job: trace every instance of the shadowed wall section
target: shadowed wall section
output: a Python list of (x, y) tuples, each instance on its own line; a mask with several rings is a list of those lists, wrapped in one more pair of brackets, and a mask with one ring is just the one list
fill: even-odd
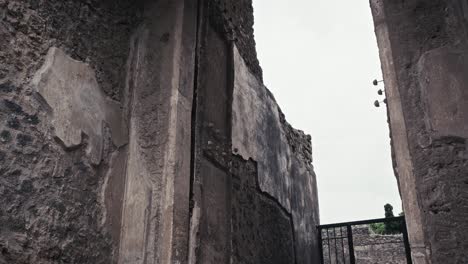
[(414, 263), (468, 263), (468, 257), (468, 188), (468, 152), (467, 147), (468, 127), (468, 88), (467, 83), (468, 63), (467, 59), (468, 43), (467, 33), (468, 19), (468, 6), (466, 1), (451, 0), (445, 1), (432, 1), (414, 0), (406, 1), (372, 0), (371, 4), (384, 76), (395, 165), (406, 218)]
[[(263, 85), (253, 60), (242, 56), (249, 53), (243, 43), (249, 43), (244, 34), (242, 42), (238, 37), (243, 33), (235, 21), (243, 21), (236, 16), (251, 16), (248, 2), (244, 2), (229, 10), (230, 3), (215, 3), (207, 1), (201, 7), (202, 17), (199, 30), (197, 76), (194, 121), (195, 126), (192, 193), (191, 248), (190, 263), (318, 263), (316, 225), (319, 221), (318, 204), (315, 177), (311, 163), (311, 149), (310, 136), (292, 128), (286, 121), (272, 95)], [(219, 13), (220, 7), (225, 12)]]

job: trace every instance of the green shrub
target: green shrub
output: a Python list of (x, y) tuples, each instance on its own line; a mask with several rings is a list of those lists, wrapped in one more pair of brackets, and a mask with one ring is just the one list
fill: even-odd
[[(394, 234), (398, 234), (402, 233), (402, 231), (403, 227), (401, 222), (388, 222), (386, 223), (378, 223), (372, 224), (371, 223), (370, 228), (374, 233), (384, 235)], [(389, 218), (394, 217), (393, 210), (393, 206), (389, 204), (384, 205), (385, 214), (385, 218)], [(400, 212), (400, 216), (404, 215)]]
[(370, 229), (376, 234), (380, 234), (381, 235), (385, 234), (385, 224), (383, 223), (374, 223), (370, 225)]

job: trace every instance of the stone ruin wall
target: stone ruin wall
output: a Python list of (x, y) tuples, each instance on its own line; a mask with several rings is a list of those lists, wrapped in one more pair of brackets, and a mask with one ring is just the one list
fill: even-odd
[[(31, 84), (35, 73), (42, 67), (50, 47), (59, 47), (66, 55), (65, 60), (87, 68), (82, 72), (94, 72), (94, 78), (99, 84), (99, 90), (93, 92), (101, 94), (117, 103), (122, 102), (125, 83), (125, 66), (128, 56), (130, 32), (137, 22), (132, 7), (123, 1), (116, 1), (113, 5), (100, 1), (3, 1), (0, 4), (0, 202), (0, 263), (110, 263), (119, 239), (117, 232), (119, 223), (106, 217), (102, 196), (113, 153), (118, 153), (127, 147), (113, 145), (108, 127), (103, 127), (101, 132), (102, 158), (96, 162), (87, 152), (89, 135), (82, 135), (80, 131), (72, 131), (75, 127), (63, 132), (74, 132), (80, 142), (67, 146), (54, 132), (52, 108)], [(65, 98), (60, 97), (56, 100), (66, 102)], [(120, 210), (110, 204), (109, 209)], [(115, 189), (116, 194), (123, 191)], [(54, 124), (60, 127), (65, 124)]]
[(413, 259), (413, 263), (468, 263), (468, 154), (467, 146), (468, 132), (468, 37), (468, 5), (466, 1), (456, 0), (436, 0), (432, 1), (418, 0), (401, 1), (385, 0), (370, 0), (379, 47), (385, 84), (395, 170), (399, 183), (408, 229)]
[(289, 263), (314, 263), (317, 259), (316, 226), (319, 222), (316, 183), (312, 165), (310, 136), (289, 126), (270, 92), (263, 85), (253, 37), (253, 13), (251, 1), (188, 1), (68, 0), (62, 1), (0, 0), (0, 263)]
[(383, 235), (375, 234), (370, 231), (369, 226), (358, 226), (353, 229), (353, 238), (356, 263), (363, 264), (385, 264), (389, 263), (396, 264), (405, 264), (407, 263), (403, 238), (403, 234), (395, 235)]
[[(352, 226), (353, 245), (355, 260), (357, 264), (406, 264), (407, 262), (403, 236), (403, 234), (385, 235), (376, 234), (370, 230), (370, 225), (359, 225), (357, 226)], [(350, 262), (350, 259), (346, 228), (332, 228), (330, 229), (322, 230), (322, 238), (324, 239), (323, 250), (323, 258), (325, 264), (346, 264)], [(332, 239), (335, 237), (344, 237), (344, 239)], [(333, 238), (328, 241), (327, 236)], [(328, 243), (330, 243), (330, 249)]]
[[(68, 0), (62, 1), (0, 0), (0, 263), (202, 263), (231, 261), (241, 263), (308, 263), (316, 258), (315, 225), (319, 223), (315, 177), (312, 169), (310, 138), (288, 125), (273, 97), (263, 85), (253, 39), (253, 17), (251, 1), (188, 1)], [(468, 5), (462, 0), (410, 1), (371, 0), (384, 75), (395, 166), (407, 221), (414, 263), (468, 263), (467, 188), (467, 91), (466, 86)]]

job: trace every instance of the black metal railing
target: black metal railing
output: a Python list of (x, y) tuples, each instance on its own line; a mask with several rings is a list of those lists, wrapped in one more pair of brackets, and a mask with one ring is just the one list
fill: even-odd
[[(318, 236), (320, 248), (321, 264), (345, 264), (368, 263), (392, 263), (399, 264), (403, 263), (412, 264), (411, 253), (406, 226), (405, 218), (403, 217), (394, 217), (341, 223), (322, 225), (318, 226)], [(399, 231), (391, 234), (377, 234), (371, 231), (371, 226), (380, 223), (384, 226), (388, 226), (397, 224)]]

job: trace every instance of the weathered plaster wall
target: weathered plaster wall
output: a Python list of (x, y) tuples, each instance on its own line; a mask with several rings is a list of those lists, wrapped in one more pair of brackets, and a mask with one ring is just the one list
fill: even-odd
[[(271, 94), (263, 85), (253, 37), (253, 13), (251, 1), (193, 1), (189, 0), (105, 1), (72, 0), (60, 1), (30, 1), (0, 0), (0, 211), (0, 263), (288, 263), (314, 263), (317, 259), (315, 225), (319, 223), (316, 184), (312, 166), (310, 136), (289, 126)], [(247, 150), (242, 157), (237, 151), (242, 147)], [(242, 94), (257, 96), (245, 99)], [(259, 117), (259, 124), (251, 117)]]
[[(0, 166), (0, 263), (110, 263), (118, 244), (120, 226), (119, 215), (118, 197), (111, 193), (104, 194), (104, 185), (119, 182), (118, 176), (107, 182), (107, 169), (119, 146), (110, 139), (118, 131), (111, 131), (110, 123), (89, 122), (92, 114), (97, 114), (96, 119), (104, 119), (102, 113), (89, 113), (106, 107), (100, 103), (93, 105), (94, 95), (100, 94), (115, 105), (120, 101), (125, 81), (125, 64), (128, 56), (129, 34), (137, 18), (135, 5), (129, 5), (127, 1), (4, 1), (0, 2)], [(65, 90), (60, 93), (51, 89), (49, 94), (32, 83), (33, 76), (45, 62), (47, 53), (54, 46), (63, 51), (61, 58), (68, 63), (66, 67), (58, 67), (49, 72), (49, 81), (57, 80), (55, 88), (74, 90), (78, 97), (68, 96)], [(80, 87), (71, 87), (87, 76), (91, 77), (84, 88), (92, 98), (79, 98)], [(60, 102), (88, 109), (60, 109)], [(80, 132), (74, 124), (84, 121), (87, 125)], [(79, 67), (86, 76), (66, 75), (71, 72), (80, 73)], [(64, 70), (59, 76), (53, 74), (55, 70)], [(78, 105), (68, 98), (82, 100)], [(102, 131), (90, 124), (102, 125)], [(65, 128), (64, 120), (72, 122)], [(75, 83), (67, 83), (71, 77)], [(105, 203), (106, 197), (114, 197)], [(101, 90), (96, 91), (96, 84)], [(108, 211), (103, 208), (108, 205)]]
[[(234, 37), (244, 31), (235, 24), (251, 17), (251, 5), (249, 1), (238, 3), (219, 3), (206, 1), (202, 12), (210, 13), (201, 23), (199, 34), (198, 72), (196, 90), (195, 120), (196, 128), (194, 138), (194, 173), (192, 194), (191, 247), (195, 248), (191, 254), (191, 263), (318, 263), (316, 225), (319, 221), (316, 185), (312, 164), (310, 137), (294, 129), (288, 124), (271, 94), (262, 84), (261, 77), (248, 54), (252, 47), (245, 44), (253, 42), (253, 34), (242, 36), (251, 40), (241, 40)], [(225, 5), (242, 12), (224, 12), (221, 17), (214, 12)]]
[(1, 62), (0, 82), (2, 99), (1, 191), (2, 197), (0, 239), (0, 263), (111, 263), (167, 263), (187, 259), (190, 163), (191, 108), (193, 85), (197, 4), (191, 1), (0, 1)]
[(132, 37), (131, 53), (128, 64), (129, 70), (126, 96), (128, 100), (128, 116), (130, 135), (126, 177), (126, 187), (123, 205), (122, 224), (119, 263), (175, 263), (184, 261), (187, 257), (189, 192), (190, 166), (191, 109), (193, 88), (196, 21), (197, 7), (194, 1), (149, 1), (145, 7), (144, 19)]
[(283, 209), (290, 214), (297, 243), (296, 248), (298, 253), (299, 263), (306, 263), (317, 257), (309, 249), (318, 246), (314, 243), (317, 236), (315, 223), (319, 222), (317, 194), (315, 176), (310, 162), (311, 156), (304, 158), (291, 140), (295, 136), (303, 141), (298, 145), (310, 150), (310, 139), (301, 131), (293, 130), (284, 120), (282, 113), (270, 92), (257, 79), (250, 71), (236, 48), (234, 48), (234, 84), (232, 110), (232, 151), (246, 160), (252, 159), (257, 162), (259, 189), (276, 199)]
[(468, 4), (464, 1), (423, 1), (419, 0), (405, 1), (376, 0), (371, 2), (385, 82), (393, 149), (395, 156), (395, 162), (409, 233), (414, 263), (468, 263), (467, 245), (468, 229), (467, 219), (468, 197), (468, 179), (467, 128), (468, 120), (467, 109), (468, 101), (466, 79), (468, 68), (466, 57), (468, 47), (467, 30)]

